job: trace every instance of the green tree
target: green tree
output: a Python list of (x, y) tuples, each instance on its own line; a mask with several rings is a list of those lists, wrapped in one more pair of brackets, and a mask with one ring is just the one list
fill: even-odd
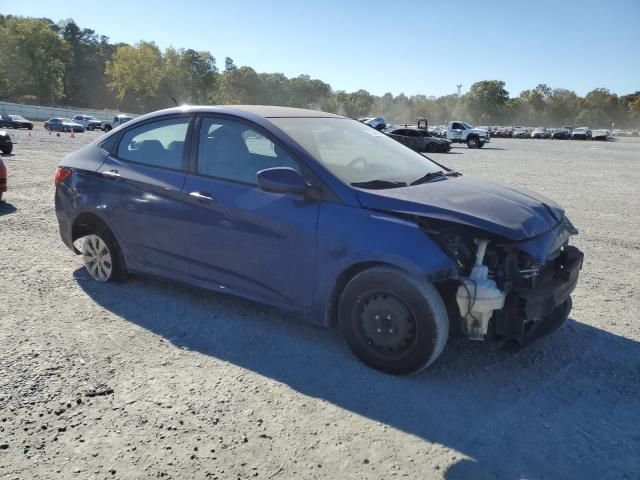
[(13, 17), (4, 17), (0, 27), (0, 55), (4, 68), (0, 68), (0, 97), (20, 101), (31, 96), (35, 102), (47, 105), (54, 104), (63, 97), (64, 91), (63, 81), (68, 53), (68, 46), (60, 37), (57, 32), (57, 27), (50, 20)]
[(610, 93), (608, 89), (604, 88), (596, 88), (588, 93), (585, 97), (582, 107), (577, 116), (577, 122), (583, 125), (589, 126), (593, 128), (606, 128), (610, 127), (612, 122), (617, 122), (619, 114), (618, 103), (618, 96)]
[(115, 91), (118, 99), (122, 101), (128, 97), (133, 99), (138, 108), (144, 110), (153, 101), (153, 97), (157, 95), (163, 75), (163, 66), (161, 53), (155, 43), (142, 41), (134, 46), (125, 45), (118, 48), (111, 59), (106, 65), (105, 73), (109, 81), (109, 87)]
[(553, 90), (552, 94), (546, 104), (547, 118), (552, 124), (559, 126), (568, 124), (571, 125), (575, 122), (579, 107), (579, 99), (576, 93), (570, 90), (558, 88)]
[(265, 93), (261, 79), (253, 69), (249, 67), (244, 66), (239, 68), (227, 68), (220, 79), (220, 87), (217, 93), (217, 103), (228, 104), (259, 104), (264, 103)]
[(503, 119), (505, 111), (505, 105), (509, 98), (508, 91), (505, 90), (505, 82), (496, 80), (475, 82), (471, 87), (469, 93), (465, 96), (464, 101), (467, 109), (473, 120), (480, 123), (487, 124), (497, 123)]

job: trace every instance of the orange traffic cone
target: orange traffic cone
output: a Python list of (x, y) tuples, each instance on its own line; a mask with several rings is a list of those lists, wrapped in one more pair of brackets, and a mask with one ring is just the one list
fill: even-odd
[(75, 135), (73, 130), (71, 130), (70, 135), (71, 138), (75, 138)]

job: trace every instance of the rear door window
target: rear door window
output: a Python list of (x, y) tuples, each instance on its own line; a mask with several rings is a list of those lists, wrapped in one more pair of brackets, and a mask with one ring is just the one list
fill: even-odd
[(186, 117), (180, 117), (148, 123), (125, 131), (119, 144), (116, 156), (120, 159), (150, 166), (178, 170), (183, 170), (184, 147), (190, 118)]

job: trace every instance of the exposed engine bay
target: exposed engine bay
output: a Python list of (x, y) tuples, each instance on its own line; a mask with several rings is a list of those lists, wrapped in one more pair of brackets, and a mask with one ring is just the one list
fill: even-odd
[(450, 320), (457, 331), (474, 340), (514, 340), (522, 344), (534, 339), (541, 333), (557, 327), (556, 323), (564, 321), (571, 307), (570, 295), (575, 287), (583, 259), (583, 254), (568, 243), (568, 238), (578, 232), (566, 217), (557, 226), (541, 235), (519, 242), (509, 241), (466, 226), (430, 219), (420, 219), (419, 224), (456, 263), (458, 270), (457, 278), (444, 281), (443, 295), (448, 303)]

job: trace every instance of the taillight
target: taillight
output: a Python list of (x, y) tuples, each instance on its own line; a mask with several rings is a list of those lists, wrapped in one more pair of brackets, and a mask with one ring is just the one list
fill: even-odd
[(70, 178), (72, 174), (72, 169), (67, 167), (57, 167), (55, 174), (54, 181), (54, 182), (56, 186)]

